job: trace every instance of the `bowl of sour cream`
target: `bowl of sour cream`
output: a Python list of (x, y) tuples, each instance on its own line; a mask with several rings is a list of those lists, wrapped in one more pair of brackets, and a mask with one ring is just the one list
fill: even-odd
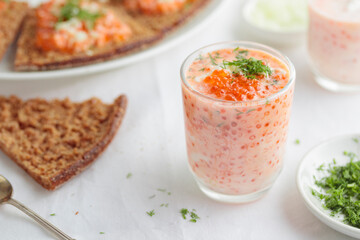
[(290, 45), (299, 44), (305, 42), (308, 23), (308, 11), (307, 0), (245, 0), (243, 7), (243, 17), (248, 26), (250, 31), (260, 39), (270, 43)]

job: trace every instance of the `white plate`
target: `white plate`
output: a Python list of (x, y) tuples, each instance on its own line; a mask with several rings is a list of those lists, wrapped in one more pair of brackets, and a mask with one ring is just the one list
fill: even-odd
[(328, 166), (329, 163), (332, 163), (334, 158), (336, 159), (336, 165), (344, 165), (349, 162), (349, 158), (343, 154), (344, 151), (353, 152), (359, 155), (360, 153), (360, 143), (356, 143), (353, 139), (356, 138), (360, 140), (360, 134), (355, 135), (348, 135), (334, 138), (322, 143), (311, 150), (303, 159), (298, 169), (297, 176), (297, 185), (306, 205), (310, 211), (324, 223), (330, 227), (344, 234), (360, 239), (360, 229), (344, 224), (340, 217), (330, 217), (330, 211), (324, 209), (320, 200), (313, 196), (310, 189), (320, 190), (314, 183), (313, 175), (318, 179), (326, 173), (326, 171), (321, 172), (316, 169), (321, 165)]
[[(0, 63), (0, 80), (29, 80), (52, 79), (70, 77), (85, 75), (101, 72), (117, 68), (143, 60), (160, 53), (168, 49), (173, 47), (186, 39), (206, 25), (211, 19), (213, 19), (223, 6), (229, 0), (211, 0), (211, 2), (201, 11), (192, 18), (192, 19), (179, 29), (154, 46), (140, 52), (116, 59), (104, 62), (85, 66), (60, 70), (33, 72), (13, 72), (12, 67), (14, 53), (14, 49), (10, 50), (5, 57)], [(39, 0), (29, 0), (29, 3), (34, 6), (40, 2)]]

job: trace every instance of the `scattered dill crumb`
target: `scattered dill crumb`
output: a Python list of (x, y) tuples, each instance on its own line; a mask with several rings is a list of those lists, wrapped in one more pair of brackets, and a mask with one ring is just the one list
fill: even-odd
[(192, 222), (196, 223), (198, 219), (199, 221), (200, 217), (194, 212), (191, 212), (190, 214), (191, 220), (190, 218), (190, 222)]
[(359, 143), (359, 139), (357, 138), (353, 138), (353, 140), (355, 143)]
[(126, 176), (127, 180), (128, 179), (132, 177), (132, 173), (130, 171)]
[(192, 211), (187, 210), (189, 209), (184, 208), (183, 207), (180, 211), (181, 214), (184, 220), (185, 219), (186, 221), (188, 214), (190, 218), (189, 222), (191, 222), (196, 223), (200, 218), (195, 212), (197, 211), (194, 209), (192, 209)]
[(298, 139), (296, 139), (295, 142), (296, 145), (299, 145), (300, 144), (300, 140)]
[(99, 234), (105, 234), (105, 232), (99, 232)]
[(182, 215), (183, 219), (186, 219), (186, 215), (189, 213), (188, 209), (182, 208), (180, 211), (180, 212)]
[(146, 212), (150, 217), (154, 216), (155, 214), (154, 210), (153, 210)]
[(155, 194), (150, 196), (149, 195), (149, 199), (151, 199), (155, 198), (156, 195)]
[(162, 192), (166, 192), (166, 189), (164, 189), (158, 188), (157, 191)]
[(55, 215), (57, 214), (54, 213), (50, 214), (50, 216), (57, 216)]

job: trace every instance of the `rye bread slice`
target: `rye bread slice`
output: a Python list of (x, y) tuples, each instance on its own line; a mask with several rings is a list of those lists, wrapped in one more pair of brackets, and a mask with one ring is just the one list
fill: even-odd
[[(166, 34), (175, 30), (183, 24), (188, 20), (195, 14), (203, 8), (208, 4), (210, 0), (193, 0), (193, 2), (186, 5), (185, 8), (180, 11), (169, 14), (156, 14), (154, 15), (144, 14), (140, 12), (134, 12), (128, 11), (133, 17), (143, 24), (148, 26), (152, 29), (156, 31), (161, 33)], [(122, 6), (123, 2), (122, 0), (112, 0), (112, 4), (115, 6)]]
[(174, 14), (161, 16), (146, 16), (132, 13), (126, 10), (121, 2), (110, 2), (107, 6), (112, 8), (121, 19), (130, 26), (133, 31), (132, 37), (126, 41), (122, 43), (110, 45), (103, 48), (99, 48), (93, 49), (84, 53), (70, 54), (57, 52), (53, 51), (49, 52), (44, 52), (37, 48), (35, 43), (36, 25), (35, 10), (31, 11), (25, 20), (24, 26), (18, 41), (14, 67), (15, 71), (28, 71), (53, 70), (81, 66), (106, 61), (136, 52), (145, 49), (163, 39), (166, 33), (176, 29), (190, 17), (203, 7), (210, 0), (197, 0), (184, 10)]
[(24, 18), (28, 10), (28, 4), (23, 2), (17, 2), (13, 1), (8, 3), (8, 6), (4, 9), (0, 11), (0, 60), (2, 59), (6, 51), (17, 35), (19, 31)]
[(136, 51), (140, 50), (154, 43), (164, 37), (151, 29), (140, 24), (134, 19), (122, 8), (113, 9), (121, 19), (131, 27), (133, 34), (131, 38), (124, 42), (116, 44), (108, 45), (102, 48), (97, 48), (81, 53), (65, 53), (53, 51), (45, 52), (37, 48), (34, 37), (36, 34), (36, 23), (35, 10), (30, 11), (28, 15), (25, 19), (24, 25), (17, 44), (17, 49), (15, 59), (15, 71), (27, 71), (50, 70), (60, 69), (85, 65), (93, 63), (102, 62), (108, 60)]
[(46, 189), (53, 190), (68, 180), (81, 172), (88, 166), (104, 151), (115, 135), (121, 123), (125, 113), (127, 102), (127, 98), (123, 95), (115, 100), (113, 104), (104, 104), (99, 99), (93, 98), (80, 103), (72, 103), (69, 99), (48, 101), (43, 99), (33, 99), (24, 101), (14, 96), (8, 98), (0, 96), (0, 149), (33, 178)]

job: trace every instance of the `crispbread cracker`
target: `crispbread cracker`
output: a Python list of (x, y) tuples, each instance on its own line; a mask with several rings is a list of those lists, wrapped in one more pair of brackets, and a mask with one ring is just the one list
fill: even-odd
[(0, 149), (29, 174), (33, 178), (46, 189), (53, 190), (74, 176), (81, 172), (97, 158), (102, 153), (113, 138), (117, 131), (122, 121), (126, 108), (127, 102), (126, 97), (122, 95), (115, 100), (113, 104), (108, 105), (103, 103), (98, 99), (94, 98), (81, 103), (73, 103), (69, 99), (48, 101), (43, 99), (35, 99), (23, 101), (14, 96), (8, 98), (4, 97), (0, 97)]
[[(206, 5), (210, 0), (197, 0), (192, 3), (186, 5), (184, 9), (180, 10), (180, 11), (169, 14), (156, 14), (152, 15), (140, 13), (141, 12), (135, 13), (130, 12), (131, 16), (132, 16), (143, 24), (148, 26), (158, 32), (167, 33), (177, 29), (181, 25), (186, 22), (189, 18)], [(112, 0), (113, 6), (122, 6), (122, 1), (116, 0)]]
[(165, 34), (179, 26), (188, 18), (201, 8), (208, 0), (198, 0), (189, 7), (177, 13), (160, 17), (156, 16), (149, 18), (149, 16), (142, 16), (128, 12), (123, 5), (119, 2), (115, 4), (112, 1), (109, 6), (113, 9), (122, 20), (130, 26), (133, 31), (132, 37), (124, 42), (116, 44), (109, 45), (103, 48), (98, 48), (82, 53), (71, 54), (52, 51), (48, 52), (41, 51), (35, 44), (36, 24), (35, 14), (32, 10), (27, 17), (22, 32), (18, 41), (14, 67), (16, 71), (27, 71), (50, 70), (60, 69), (85, 65), (102, 62), (123, 56), (146, 48), (161, 40)]
[(8, 6), (4, 9), (0, 11), (0, 60), (2, 59), (5, 53), (9, 46), (14, 40), (19, 30), (25, 16), (28, 10), (28, 6), (27, 3), (13, 1), (8, 3)]
[(131, 38), (124, 42), (116, 44), (108, 45), (102, 48), (96, 48), (83, 53), (65, 53), (52, 51), (46, 52), (42, 51), (36, 46), (35, 39), (36, 24), (35, 11), (31, 11), (25, 20), (23, 30), (18, 40), (15, 61), (15, 70), (19, 71), (40, 70), (49, 70), (80, 66), (112, 59), (143, 48), (161, 39), (162, 35), (157, 34), (154, 30), (145, 27), (136, 21), (125, 12), (123, 8), (119, 8), (115, 11), (121, 19), (131, 27), (133, 34)]

